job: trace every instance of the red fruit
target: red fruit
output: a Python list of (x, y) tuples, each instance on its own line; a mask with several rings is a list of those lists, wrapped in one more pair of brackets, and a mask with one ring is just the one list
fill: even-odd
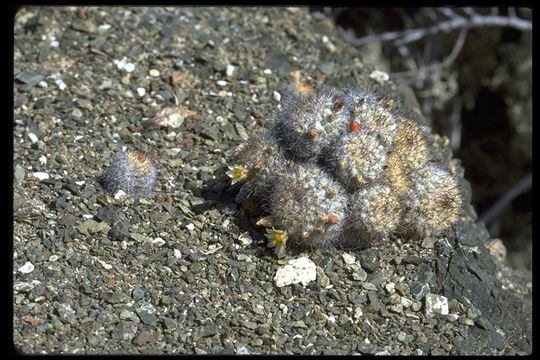
[(354, 121), (351, 122), (350, 127), (351, 132), (356, 134), (360, 132), (360, 123), (354, 120)]
[(264, 164), (265, 165), (263, 160), (259, 160), (255, 163), (254, 168), (257, 170), (262, 170), (264, 168)]
[(338, 223), (339, 220), (337, 215), (333, 214), (330, 214), (329, 216), (328, 214), (327, 221), (330, 223), (334, 224)]
[(310, 138), (315, 139), (318, 135), (318, 133), (316, 129), (310, 129), (307, 133), (309, 137), (312, 137)]

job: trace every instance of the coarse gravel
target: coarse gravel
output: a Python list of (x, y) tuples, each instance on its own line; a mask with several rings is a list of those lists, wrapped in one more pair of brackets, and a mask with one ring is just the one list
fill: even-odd
[[(317, 251), (290, 254), (279, 260), (266, 245), (264, 233), (235, 203), (236, 190), (225, 174), (232, 150), (267, 123), (279, 105), (282, 92), (296, 75), (318, 86), (343, 86), (365, 81), (400, 95), (404, 103), (414, 107), (414, 99), (404, 90), (364, 65), (359, 51), (348, 44), (351, 35), (337, 29), (327, 18), (306, 8), (264, 7), (25, 7), (15, 18), (14, 63), (14, 228), (13, 241), (14, 345), (21, 353), (104, 354), (433, 354), (523, 354), (531, 352), (531, 309), (525, 300), (532, 292), (529, 276), (519, 277), (521, 286), (500, 286), (496, 264), (482, 244), (488, 239), (484, 228), (474, 225), (465, 226), (457, 239), (426, 239), (420, 243), (397, 240), (361, 252)], [(123, 145), (147, 151), (156, 158), (159, 174), (156, 197), (135, 200), (106, 193), (97, 180)], [(316, 279), (305, 286), (300, 283), (278, 287), (274, 279), (278, 269), (304, 255), (316, 265)], [(174, 108), (177, 116), (170, 121), (152, 121), (167, 108)], [(491, 241), (489, 249), (495, 254), (501, 245)], [(516, 320), (507, 320), (511, 311)]]

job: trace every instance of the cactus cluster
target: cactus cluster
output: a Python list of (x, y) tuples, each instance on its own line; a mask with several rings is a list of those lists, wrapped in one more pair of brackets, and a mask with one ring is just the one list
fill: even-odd
[(228, 174), (233, 184), (242, 183), (236, 202), (247, 204), (254, 199), (268, 215), (257, 223), (266, 226), (269, 243), (281, 255), (287, 247), (316, 248), (345, 247), (362, 248), (397, 235), (404, 237), (421, 237), (441, 234), (449, 230), (464, 214), (464, 208), (469, 201), (463, 181), (435, 149), (434, 138), (422, 117), (400, 108), (395, 99), (380, 95), (368, 87), (353, 87), (342, 91), (291, 86), (284, 95), (281, 109), (272, 120), (270, 130), (265, 129), (238, 147)]

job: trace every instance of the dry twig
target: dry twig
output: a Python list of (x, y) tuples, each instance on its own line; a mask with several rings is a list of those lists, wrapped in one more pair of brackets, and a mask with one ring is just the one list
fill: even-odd
[(513, 200), (527, 190), (532, 186), (532, 172), (527, 175), (514, 185), (504, 194), (484, 213), (479, 217), (479, 220), (487, 224), (491, 222), (495, 219), (499, 217), (504, 210), (511, 204)]

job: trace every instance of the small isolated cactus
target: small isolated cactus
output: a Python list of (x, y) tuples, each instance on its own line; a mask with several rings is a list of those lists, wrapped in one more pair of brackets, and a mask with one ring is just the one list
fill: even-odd
[(264, 130), (239, 147), (228, 174), (233, 184), (242, 183), (236, 202), (249, 206), (256, 202), (265, 215), (256, 224), (266, 227), (267, 244), (281, 256), (291, 247), (309, 248), (348, 247), (361, 248), (390, 239), (396, 235), (416, 237), (441, 235), (450, 230), (464, 216), (469, 200), (462, 176), (436, 151), (435, 140), (425, 122), (419, 115), (400, 108), (395, 99), (377, 94), (366, 86), (342, 90), (316, 90), (299, 84), (289, 87), (284, 97), (282, 107), (273, 120), (271, 130)]
[(157, 178), (157, 169), (154, 161), (151, 156), (144, 152), (136, 149), (125, 149), (116, 154), (105, 173), (101, 178), (101, 185), (109, 192), (113, 194), (120, 190), (136, 199), (145, 197), (149, 197), (153, 195), (153, 190), (155, 186)]

